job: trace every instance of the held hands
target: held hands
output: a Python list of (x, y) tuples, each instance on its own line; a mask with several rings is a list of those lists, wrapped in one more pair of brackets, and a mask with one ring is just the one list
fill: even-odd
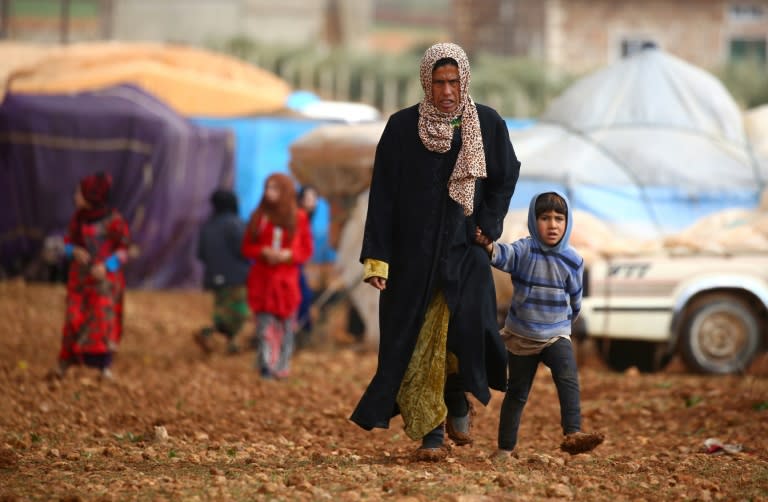
[(486, 251), (490, 254), (492, 251), (493, 245), (491, 239), (484, 235), (480, 227), (476, 227), (475, 234), (475, 242), (480, 245), (483, 246)]
[[(492, 240), (483, 234), (481, 228), (476, 226), (475, 235), (475, 242), (483, 247), (490, 255), (493, 247)], [(380, 291), (386, 289), (387, 279), (377, 276), (373, 276), (364, 281)]]

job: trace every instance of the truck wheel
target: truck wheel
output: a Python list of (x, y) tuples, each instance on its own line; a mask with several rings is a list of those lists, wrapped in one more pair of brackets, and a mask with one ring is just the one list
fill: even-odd
[(666, 367), (672, 356), (663, 353), (667, 344), (629, 340), (601, 339), (595, 339), (598, 353), (603, 362), (612, 370), (622, 372), (633, 366), (642, 372), (647, 373), (659, 371)]
[(760, 335), (756, 313), (742, 300), (732, 295), (714, 295), (696, 302), (697, 306), (686, 318), (681, 335), (681, 354), (686, 364), (691, 370), (704, 373), (727, 374), (745, 370), (758, 351), (760, 343)]

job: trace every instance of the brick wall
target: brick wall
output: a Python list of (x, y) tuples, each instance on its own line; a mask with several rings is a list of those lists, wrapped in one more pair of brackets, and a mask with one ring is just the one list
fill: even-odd
[(544, 32), (545, 5), (543, 1), (511, 0), (453, 0), (453, 13), (450, 29), (454, 40), (458, 43), (470, 54), (482, 51), (500, 54), (540, 57), (544, 56)]
[(710, 68), (716, 66), (724, 59), (723, 46), (723, 32), (726, 14), (723, 0), (645, 0), (641, 2), (630, 0), (559, 0), (559, 22), (549, 28), (561, 31), (560, 45), (549, 47), (550, 62), (572, 71), (586, 71), (622, 58), (622, 41), (654, 41), (663, 49), (699, 66)]

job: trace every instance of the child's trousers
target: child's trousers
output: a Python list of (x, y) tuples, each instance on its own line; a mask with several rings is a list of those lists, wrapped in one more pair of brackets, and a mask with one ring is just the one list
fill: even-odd
[(550, 368), (557, 389), (560, 405), (562, 426), (564, 434), (580, 431), (581, 425), (579, 379), (574, 351), (571, 343), (568, 339), (560, 338), (537, 355), (521, 356), (509, 353), (509, 377), (505, 396), (501, 408), (498, 436), (498, 448), (505, 450), (513, 450), (516, 445), (521, 416), (540, 361)]

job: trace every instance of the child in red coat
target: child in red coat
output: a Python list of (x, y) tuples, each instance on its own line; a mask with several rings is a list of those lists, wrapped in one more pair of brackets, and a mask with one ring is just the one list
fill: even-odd
[(121, 339), (122, 329), (123, 298), (125, 283), (122, 267), (126, 261), (130, 237), (128, 225), (120, 213), (108, 204), (112, 183), (110, 175), (103, 173), (88, 175), (80, 181), (75, 193), (76, 211), (70, 222), (65, 240), (65, 256), (73, 259), (69, 269), (67, 285), (66, 314), (56, 376), (61, 377), (70, 365), (81, 364), (98, 368), (106, 378), (111, 378), (112, 357)]
[(299, 267), (310, 258), (312, 251), (312, 240), (307, 215), (296, 203), (296, 191), (293, 180), (287, 174), (272, 174), (266, 181), (263, 197), (258, 207), (251, 215), (242, 245), (241, 254), (252, 261), (247, 283), (249, 305), (255, 319), (258, 350), (256, 365), (264, 378), (286, 378), (289, 373), (289, 366), (294, 347), (296, 316), (301, 299), (299, 283)]

